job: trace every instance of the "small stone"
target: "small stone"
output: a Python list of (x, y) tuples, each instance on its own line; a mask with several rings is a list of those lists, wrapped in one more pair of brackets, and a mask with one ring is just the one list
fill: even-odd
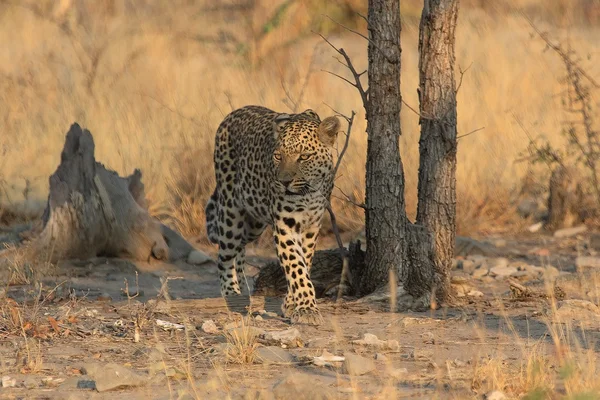
[(490, 275), (495, 277), (498, 279), (503, 279), (508, 277), (518, 272), (517, 268), (506, 265), (500, 265), (498, 266), (492, 267), (490, 270)]
[(529, 226), (527, 229), (530, 233), (535, 233), (539, 231), (540, 231), (543, 226), (543, 222), (539, 222)]
[(298, 400), (332, 400), (338, 398), (337, 394), (330, 388), (317, 378), (317, 376), (295, 371), (274, 385), (272, 392), (275, 399), (280, 400), (287, 400), (291, 399)]
[(472, 274), (472, 277), (476, 279), (480, 279), (487, 275), (488, 275), (489, 272), (487, 268), (478, 268), (480, 269), (475, 269)]
[(386, 341), (378, 339), (376, 335), (368, 333), (363, 334), (363, 339), (358, 340), (354, 340), (353, 343), (359, 345), (375, 347), (375, 348), (395, 351), (399, 351), (400, 347), (398, 341), (394, 340), (388, 340)]
[(111, 363), (104, 364), (96, 363), (86, 363), (80, 368), (83, 373), (88, 375), (94, 380), (97, 392), (100, 392), (127, 387), (141, 386), (148, 382), (146, 378), (130, 369), (117, 364)]
[(22, 382), (22, 386), (28, 389), (34, 389), (40, 387), (40, 382), (35, 377), (31, 376), (25, 376)]
[(58, 387), (59, 385), (65, 381), (65, 379), (64, 378), (44, 377), (46, 378), (42, 378), (42, 383), (45, 387), (52, 388)]
[(289, 364), (294, 361), (294, 357), (290, 353), (279, 347), (275, 346), (269, 346), (265, 347), (261, 347), (257, 349), (257, 357), (259, 361), (265, 364)]
[(507, 258), (503, 257), (500, 257), (496, 258), (489, 260), (491, 268), (500, 267), (505, 267), (509, 265), (509, 261)]
[(279, 343), (288, 345), (293, 347), (298, 345), (301, 336), (299, 330), (295, 328), (290, 328), (290, 329), (279, 331), (269, 331), (264, 333), (263, 336), (265, 340)]
[(600, 257), (584, 256), (578, 256), (576, 259), (576, 266), (579, 268), (589, 267), (594, 268), (600, 268)]
[(497, 391), (493, 391), (486, 394), (485, 397), (486, 400), (505, 400), (508, 398), (507, 397), (503, 392), (499, 391), (495, 390)]
[(9, 376), (3, 376), (2, 379), (2, 387), (5, 388), (15, 387), (16, 385), (16, 379)]
[(257, 315), (253, 318), (257, 321), (264, 321), (263, 317), (259, 315)]
[(421, 338), (423, 339), (423, 343), (428, 344), (435, 344), (435, 338), (433, 333), (429, 331), (425, 332), (426, 333), (421, 334)]
[(467, 293), (467, 296), (471, 297), (475, 297), (477, 298), (482, 297), (485, 295), (480, 291), (476, 290), (472, 290)]
[(218, 328), (213, 320), (208, 320), (204, 321), (201, 327), (201, 328), (205, 333), (214, 334), (218, 333), (219, 329)]
[(499, 248), (502, 248), (507, 246), (507, 241), (504, 239), (496, 239), (492, 241), (492, 244)]
[(387, 361), (388, 359), (388, 357), (381, 353), (376, 353), (374, 358), (378, 361)]
[(214, 261), (206, 254), (198, 250), (192, 250), (189, 254), (187, 259), (187, 263), (190, 264), (195, 265), (199, 265), (204, 263)]
[(569, 228), (560, 229), (555, 231), (553, 236), (556, 238), (566, 238), (574, 236), (584, 232), (587, 231), (587, 227), (584, 225), (580, 225), (580, 226)]
[(389, 375), (393, 378), (396, 379), (400, 379), (406, 376), (408, 372), (407, 368), (397, 368), (389, 371)]
[(451, 276), (451, 283), (456, 284), (464, 284), (469, 282), (467, 281), (469, 281), (467, 277), (459, 275), (455, 275)]
[(467, 273), (472, 274), (475, 270), (475, 262), (471, 261), (473, 260), (466, 259), (461, 261), (461, 269)]
[(495, 278), (488, 275), (489, 276), (485, 276), (481, 278), (481, 281), (485, 283), (491, 283), (495, 281)]
[(354, 376), (360, 376), (368, 373), (372, 371), (376, 368), (374, 361), (372, 359), (363, 357), (356, 354), (350, 353), (345, 353), (344, 355), (345, 359), (343, 363), (343, 369), (344, 373)]

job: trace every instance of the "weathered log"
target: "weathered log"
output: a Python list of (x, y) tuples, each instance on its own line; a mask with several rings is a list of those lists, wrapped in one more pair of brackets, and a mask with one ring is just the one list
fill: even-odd
[(173, 260), (186, 257), (193, 248), (186, 240), (148, 214), (141, 172), (136, 169), (132, 175), (124, 178), (95, 160), (94, 153), (95, 146), (91, 133), (74, 123), (67, 134), (60, 164), (55, 172), (50, 178), (50, 191), (39, 234), (33, 238), (32, 245), (39, 252), (44, 252), (52, 262), (64, 259), (82, 259), (99, 256), (123, 257), (138, 260), (147, 260), (152, 257), (163, 260)]

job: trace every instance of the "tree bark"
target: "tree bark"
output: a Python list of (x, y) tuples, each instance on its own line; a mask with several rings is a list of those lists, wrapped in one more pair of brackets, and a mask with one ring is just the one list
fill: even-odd
[(43, 216), (41, 232), (33, 238), (32, 247), (40, 254), (46, 254), (48, 260), (55, 261), (66, 259), (83, 259), (98, 256), (123, 257), (146, 261), (151, 257), (174, 260), (187, 256), (194, 248), (176, 233), (163, 225), (148, 214), (143, 185), (141, 181), (141, 172), (137, 169), (130, 177), (120, 178), (116, 172), (108, 170), (100, 163), (96, 162), (94, 155), (95, 146), (91, 133), (87, 130), (82, 130), (78, 124), (73, 124), (67, 134), (60, 164), (55, 172), (50, 178), (50, 191), (46, 209)]
[(388, 282), (391, 272), (403, 268), (406, 251), (406, 220), (404, 194), (404, 173), (399, 151), (401, 95), (400, 90), (400, 13), (398, 0), (369, 0), (368, 7), (368, 77), (369, 83), (368, 102), (366, 106), (368, 143), (367, 148), (366, 183), (366, 266), (360, 278), (359, 294), (367, 294), (382, 286)]
[[(428, 286), (435, 290), (439, 300), (447, 300), (450, 295), (450, 272), (454, 251), (456, 224), (456, 176), (457, 131), (456, 86), (454, 74), (455, 54), (454, 49), (456, 24), (458, 12), (458, 0), (425, 0), (420, 26), (419, 50), (420, 54), (419, 68), (420, 80), (419, 93), (421, 134), (419, 143), (420, 159), (418, 186), (418, 206), (416, 223), (426, 229), (433, 238), (433, 262), (434, 274), (423, 273), (424, 281), (418, 279), (407, 283), (411, 285)], [(412, 288), (405, 287), (410, 292)]]

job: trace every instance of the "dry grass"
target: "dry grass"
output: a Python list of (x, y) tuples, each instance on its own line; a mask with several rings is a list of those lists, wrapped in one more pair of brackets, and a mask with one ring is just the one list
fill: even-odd
[[(316, 1), (296, 1), (276, 22), (268, 20), (275, 3), (260, 2), (255, 10), (231, 14), (203, 11), (209, 2), (171, 7), (161, 1), (152, 2), (134, 11), (115, 1), (110, 9), (61, 8), (48, 2), (4, 2), (0, 7), (0, 31), (5, 44), (0, 52), (0, 100), (4, 134), (0, 135), (0, 203), (27, 210), (41, 210), (47, 189), (47, 178), (57, 165), (66, 130), (74, 120), (89, 128), (95, 136), (97, 159), (121, 173), (130, 173), (135, 166), (141, 168), (153, 211), (187, 235), (204, 237), (203, 207), (212, 189), (212, 138), (221, 119), (234, 108), (249, 104), (260, 104), (287, 112), (285, 88), (294, 98), (303, 97), (299, 108), (315, 108), (323, 117), (332, 113), (327, 105), (347, 114), (352, 109), (359, 111), (352, 141), (336, 182), (343, 192), (361, 203), (364, 195), (365, 124), (360, 101), (352, 88), (320, 70), (344, 73), (329, 51), (309, 29), (320, 29), (352, 56), (358, 68), (366, 65), (366, 43), (342, 33), (325, 23), (319, 13), (325, 12), (359, 29), (365, 29), (348, 9), (364, 10), (364, 1), (352, 1), (347, 8), (331, 5), (322, 10)], [(543, 53), (543, 44), (531, 38), (528, 26), (516, 13), (502, 6), (472, 7), (472, 1), (462, 7), (457, 34), (457, 66), (467, 69), (458, 97), (459, 135), (481, 127), (486, 128), (460, 140), (458, 159), (459, 230), (464, 233), (495, 230), (514, 219), (507, 214), (530, 167), (516, 161), (529, 141), (516, 119), (536, 137), (539, 133), (560, 144), (559, 124), (565, 119), (559, 97), (563, 72), (553, 55)], [(405, 101), (416, 109), (418, 10), (417, 2), (404, 2), (402, 87)], [(415, 212), (418, 163), (418, 116), (403, 106), (401, 147), (407, 180), (406, 193), (409, 215)], [(581, 54), (591, 56), (584, 64), (592, 75), (597, 74), (598, 28), (581, 20), (575, 12), (562, 17), (578, 23), (569, 32), (571, 43)], [(362, 226), (362, 211), (342, 200), (333, 201), (342, 229), (355, 230)], [(545, 20), (555, 24), (562, 2), (543, 11), (534, 0), (521, 0), (520, 6)], [(47, 4), (32, 10), (24, 4)], [(564, 33), (553, 26), (560, 38)]]

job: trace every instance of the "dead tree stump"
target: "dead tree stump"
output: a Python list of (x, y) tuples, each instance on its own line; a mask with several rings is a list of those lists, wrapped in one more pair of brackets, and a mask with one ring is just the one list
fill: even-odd
[(61, 161), (55, 173), (49, 178), (50, 190), (46, 209), (43, 215), (41, 232), (33, 240), (32, 244), (34, 249), (47, 255), (51, 262), (66, 259), (82, 259), (99, 256), (122, 257), (138, 260), (147, 260), (152, 257), (162, 260), (173, 260), (187, 256), (194, 248), (175, 232), (164, 226), (157, 220), (149, 215), (140, 170), (135, 170), (131, 176), (123, 178), (95, 160), (94, 152), (95, 146), (91, 133), (74, 123), (69, 130), (61, 156)]

